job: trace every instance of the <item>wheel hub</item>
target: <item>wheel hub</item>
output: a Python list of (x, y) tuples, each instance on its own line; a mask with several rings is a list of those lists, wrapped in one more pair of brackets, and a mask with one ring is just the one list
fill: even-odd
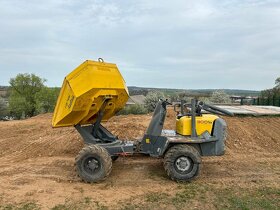
[(189, 158), (182, 156), (183, 157), (179, 157), (176, 161), (175, 163), (177, 168), (181, 171), (184, 172), (188, 170), (189, 170), (189, 169), (191, 165)]
[(90, 159), (87, 163), (88, 168), (93, 171), (98, 168), (98, 161), (93, 159), (91, 161)]

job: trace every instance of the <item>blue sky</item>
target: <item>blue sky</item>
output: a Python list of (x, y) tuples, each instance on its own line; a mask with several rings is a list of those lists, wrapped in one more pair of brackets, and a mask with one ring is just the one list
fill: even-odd
[(128, 85), (151, 87), (181, 88), (188, 89), (215, 88), (250, 89), (259, 90), (272, 87), (276, 78), (280, 76), (280, 1), (264, 1), (252, 0), (248, 1), (222, 0), (205, 1), (197, 0), (175, 0), (171, 1), (149, 0), (120, 0), (116, 1), (86, 0), (0, 0), (0, 85), (7, 85), (10, 78), (15, 76), (19, 73), (34, 73), (48, 80), (46, 84), (50, 86), (60, 86), (66, 74), (87, 59), (97, 60), (100, 56), (106, 61), (117, 64)]

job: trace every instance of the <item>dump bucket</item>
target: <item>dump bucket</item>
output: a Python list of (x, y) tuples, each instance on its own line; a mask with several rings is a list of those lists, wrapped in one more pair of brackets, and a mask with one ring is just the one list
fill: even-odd
[(87, 60), (65, 77), (56, 105), (52, 120), (52, 127), (60, 127), (89, 124), (96, 122), (98, 112), (101, 108), (104, 109), (104, 113), (102, 121), (106, 121), (125, 106), (129, 96), (128, 90), (124, 80), (116, 65), (117, 64), (106, 63), (102, 60), (99, 62)]

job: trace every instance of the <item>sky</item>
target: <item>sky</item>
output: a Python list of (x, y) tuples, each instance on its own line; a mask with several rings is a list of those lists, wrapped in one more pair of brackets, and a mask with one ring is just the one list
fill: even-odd
[(105, 0), (0, 0), (0, 85), (8, 85), (10, 78), (14, 77), (19, 73), (33, 73), (48, 80), (45, 85), (59, 87), (66, 75), (85, 60), (97, 60), (100, 56), (107, 62), (116, 63), (128, 86), (133, 86), (190, 89), (202, 89), (217, 88), (259, 90), (273, 87), (275, 79), (280, 76), (280, 1), (270, 0), (211, 0), (207, 1), (197, 0)]

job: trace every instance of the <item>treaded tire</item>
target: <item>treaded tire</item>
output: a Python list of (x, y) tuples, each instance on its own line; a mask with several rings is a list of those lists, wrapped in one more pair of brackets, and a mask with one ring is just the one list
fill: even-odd
[[(194, 147), (184, 144), (179, 144), (171, 147), (166, 153), (164, 157), (164, 168), (167, 174), (172, 180), (181, 182), (185, 182), (190, 181), (196, 177), (199, 173), (200, 169), (201, 157), (198, 151)], [(182, 166), (178, 166), (181, 160), (184, 160), (186, 163)]]
[(110, 173), (112, 169), (112, 161), (111, 156), (110, 156), (105, 148), (97, 145), (87, 145), (81, 150), (75, 159), (75, 167), (79, 177), (84, 181), (88, 183), (92, 183), (101, 181), (105, 179)]

